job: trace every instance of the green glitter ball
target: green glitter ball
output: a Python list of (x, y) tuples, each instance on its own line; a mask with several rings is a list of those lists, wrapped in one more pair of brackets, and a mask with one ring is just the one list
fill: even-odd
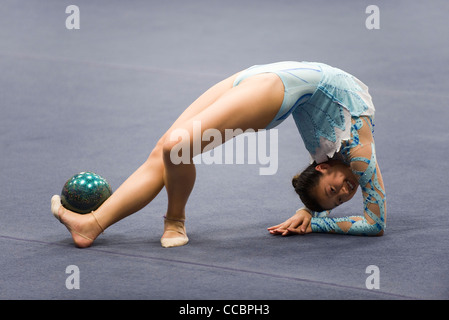
[(111, 196), (112, 190), (108, 182), (102, 177), (92, 172), (82, 172), (75, 175), (68, 180), (67, 181), (64, 186), (61, 193), (61, 204), (67, 209), (82, 214), (89, 213), (97, 209), (105, 200)]

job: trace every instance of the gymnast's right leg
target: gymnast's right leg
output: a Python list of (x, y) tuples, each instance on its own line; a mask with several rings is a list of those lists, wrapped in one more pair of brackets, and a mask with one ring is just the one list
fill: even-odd
[[(51, 203), (51, 210), (55, 216), (61, 223), (65, 225), (71, 234), (74, 242), (77, 247), (89, 247), (98, 236), (108, 227), (126, 217), (140, 210), (152, 201), (158, 194), (164, 186), (165, 176), (165, 170), (163, 156), (163, 145), (166, 140), (166, 133), (158, 142), (148, 158), (98, 209), (90, 214), (81, 215), (68, 210), (61, 206), (60, 199), (57, 195), (53, 197)], [(171, 129), (193, 117), (213, 103), (229, 90), (232, 88), (236, 74), (224, 80), (210, 88), (186, 109), (167, 132)]]

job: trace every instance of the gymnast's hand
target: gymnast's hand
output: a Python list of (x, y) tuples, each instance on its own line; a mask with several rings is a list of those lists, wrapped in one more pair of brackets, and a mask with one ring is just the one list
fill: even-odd
[(277, 235), (287, 236), (285, 235), (304, 234), (311, 233), (312, 231), (311, 224), (311, 220), (312, 216), (307, 210), (303, 209), (299, 209), (293, 216), (284, 222), (275, 226), (270, 227), (266, 229), (272, 234)]

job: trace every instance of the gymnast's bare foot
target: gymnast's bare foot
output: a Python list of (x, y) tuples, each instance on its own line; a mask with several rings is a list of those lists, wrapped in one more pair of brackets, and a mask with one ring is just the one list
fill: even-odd
[(54, 195), (51, 200), (51, 210), (54, 216), (63, 224), (64, 224), (71, 234), (74, 242), (77, 247), (84, 248), (91, 246), (94, 241), (104, 230), (98, 222), (93, 212), (89, 214), (82, 215), (71, 211), (65, 208), (61, 205), (61, 201), (59, 195)]

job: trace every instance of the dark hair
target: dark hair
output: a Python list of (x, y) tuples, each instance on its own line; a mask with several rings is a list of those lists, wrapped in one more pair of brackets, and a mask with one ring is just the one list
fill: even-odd
[(292, 184), (296, 192), (299, 196), (303, 204), (309, 209), (316, 212), (320, 212), (325, 211), (317, 201), (315, 196), (312, 191), (318, 184), (323, 173), (315, 169), (317, 163), (313, 161), (305, 170), (298, 174), (294, 176), (292, 180)]

